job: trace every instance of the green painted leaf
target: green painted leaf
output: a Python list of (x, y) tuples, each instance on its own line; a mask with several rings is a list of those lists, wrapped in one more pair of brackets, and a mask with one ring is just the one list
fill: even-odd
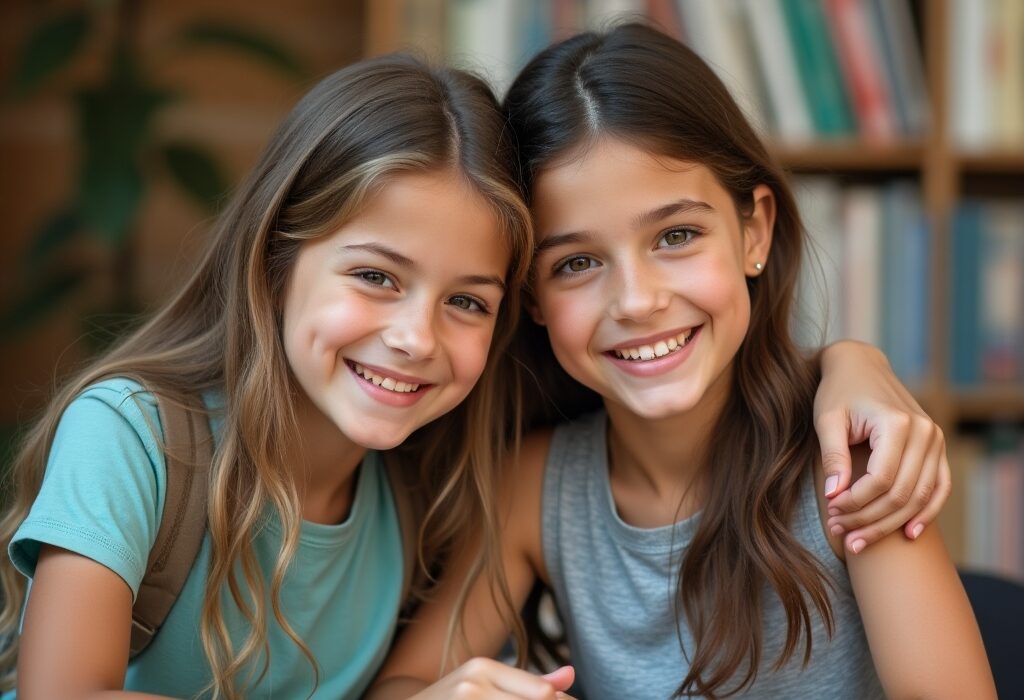
[(220, 47), (235, 50), (261, 61), (292, 78), (300, 79), (306, 77), (306, 71), (292, 53), (269, 38), (256, 32), (217, 22), (210, 21), (196, 23), (186, 28), (180, 36), (180, 43), (185, 46), (198, 47)]
[(46, 277), (27, 290), (10, 308), (0, 311), (0, 339), (13, 337), (27, 330), (47, 315), (76, 290), (87, 277), (86, 271), (82, 269), (68, 269)]
[(69, 206), (52, 215), (38, 230), (33, 237), (33, 241), (28, 253), (28, 262), (31, 267), (38, 269), (46, 260), (53, 251), (60, 248), (63, 244), (72, 239), (81, 231), (82, 223), (76, 207)]
[(45, 22), (32, 33), (19, 55), (13, 79), (13, 88), (16, 94), (27, 95), (37, 88), (42, 82), (70, 62), (82, 45), (90, 29), (91, 17), (85, 10), (77, 10)]
[(84, 90), (77, 94), (75, 100), (80, 138), (87, 157), (113, 161), (119, 161), (137, 158), (149, 133), (155, 113), (173, 99), (172, 93), (138, 83), (118, 81), (108, 84), (96, 89)]
[(173, 142), (165, 145), (162, 150), (165, 164), (178, 185), (201, 206), (211, 212), (216, 210), (218, 201), (223, 197), (227, 190), (226, 180), (218, 164), (209, 154), (196, 145), (183, 142)]
[(145, 185), (140, 169), (132, 162), (110, 163), (97, 158), (84, 164), (80, 181), (78, 205), (87, 229), (116, 248), (120, 247), (129, 234), (142, 200)]
[(145, 185), (140, 166), (145, 145), (150, 136), (153, 118), (157, 111), (173, 97), (169, 93), (135, 82), (128, 75), (100, 88), (83, 91), (76, 96), (81, 144), (83, 151), (78, 181), (78, 208), (85, 227), (115, 247), (120, 246), (129, 233), (143, 196)]

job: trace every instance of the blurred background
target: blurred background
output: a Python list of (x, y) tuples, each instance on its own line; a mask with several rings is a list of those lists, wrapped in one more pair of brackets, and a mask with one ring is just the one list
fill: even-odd
[(840, 337), (861, 338), (884, 348), (898, 373), (946, 432), (955, 481), (954, 494), (943, 515), (943, 529), (957, 562), (1024, 580), (1024, 2), (1013, 0), (298, 0), (288, 2), (166, 0), (5, 0), (0, 7), (0, 198), (5, 217), (0, 240), (0, 446), (6, 458), (12, 438), (46, 400), (54, 381), (90, 357), (170, 294), (196, 258), (218, 207), (256, 158), (278, 122), (318, 77), (362, 57), (408, 48), (482, 72), (501, 91), (535, 50), (581, 29), (642, 15), (688, 43), (716, 68), (791, 174), (815, 248), (803, 275), (795, 331), (808, 346)]

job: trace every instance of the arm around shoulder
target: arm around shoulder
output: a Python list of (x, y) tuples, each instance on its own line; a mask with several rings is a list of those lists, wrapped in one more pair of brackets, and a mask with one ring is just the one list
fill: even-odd
[(847, 554), (846, 562), (876, 669), (889, 698), (965, 698), (980, 699), (996, 697), (994, 683), (976, 620), (957, 573), (947, 553), (938, 528), (932, 526), (916, 541), (908, 541), (897, 531), (859, 554)]

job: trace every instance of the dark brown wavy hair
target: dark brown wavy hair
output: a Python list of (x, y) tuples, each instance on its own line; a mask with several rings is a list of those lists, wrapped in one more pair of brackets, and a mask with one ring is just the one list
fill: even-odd
[[(812, 405), (819, 370), (798, 351), (789, 334), (790, 312), (801, 258), (803, 230), (795, 202), (784, 176), (720, 80), (693, 51), (672, 38), (641, 24), (627, 24), (603, 33), (583, 33), (546, 49), (529, 63), (511, 87), (503, 105), (518, 143), (519, 173), (527, 201), (538, 173), (600, 136), (616, 137), (655, 154), (705, 165), (731, 195), (741, 218), (752, 214), (754, 188), (763, 183), (773, 190), (777, 209), (770, 263), (759, 277), (747, 280), (751, 303), (751, 326), (734, 362), (734, 387), (710, 440), (708, 465), (709, 491), (697, 531), (680, 566), (677, 598), (693, 632), (696, 649), (683, 652), (691, 662), (676, 696), (726, 696), (750, 686), (762, 659), (762, 597), (766, 584), (780, 597), (788, 623), (785, 645), (774, 667), (781, 667), (802, 647), (804, 665), (811, 659), (812, 613), (820, 614), (830, 635), (834, 626), (828, 593), (831, 582), (818, 561), (798, 543), (788, 528), (799, 500), (800, 482), (816, 462), (818, 449), (812, 421)], [(524, 319), (515, 351), (539, 378), (526, 417), (533, 425), (571, 417), (600, 405), (600, 397), (574, 382), (556, 363), (544, 330)]]

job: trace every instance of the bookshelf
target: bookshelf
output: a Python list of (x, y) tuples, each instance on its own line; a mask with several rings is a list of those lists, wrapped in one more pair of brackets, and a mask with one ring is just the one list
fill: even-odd
[[(976, 119), (965, 124), (964, 89), (1006, 100), (1005, 90), (990, 86), (979, 92), (977, 75), (964, 77), (962, 65), (979, 66), (964, 50), (985, 53), (988, 36), (978, 32), (985, 27), (1008, 46), (1024, 44), (1024, 21), (1011, 23), (1019, 26), (1015, 35), (991, 20), (998, 10), (1015, 5), (994, 0), (905, 0), (908, 10), (896, 24), (903, 34), (879, 28), (878, 22), (893, 19), (892, 0), (819, 0), (818, 9), (833, 24), (842, 11), (860, 5), (875, 13), (876, 29), (880, 35), (915, 36), (913, 51), (906, 51), (905, 41), (889, 52), (917, 64), (927, 116), (926, 127), (881, 138), (849, 134), (839, 137), (788, 140), (767, 134), (769, 146), (795, 179), (809, 177), (845, 188), (877, 187), (882, 190), (897, 182), (909, 183), (918, 193), (920, 213), (926, 224), (927, 266), (923, 271), (927, 316), (919, 337), (924, 359), (914, 377), (904, 377), (921, 403), (946, 433), (957, 493), (941, 517), (954, 557), (959, 563), (990, 568), (1024, 580), (1024, 520), (1017, 526), (1001, 521), (997, 528), (1018, 528), (1011, 563), (980, 562), (970, 549), (977, 544), (977, 492), (973, 480), (985, 458), (982, 438), (990, 426), (1024, 426), (1024, 315), (1024, 281), (1015, 287), (1022, 296), (1017, 302), (1015, 369), (1004, 376), (987, 378), (983, 368), (969, 384), (954, 379), (959, 356), (955, 337), (964, 314), (956, 315), (960, 258), (954, 254), (956, 218), (964, 202), (978, 198), (1016, 201), (1024, 209), (1024, 137), (984, 139)], [(452, 38), (452, 14), (473, 5), (478, 17), (482, 5), (493, 4), (504, 28), (512, 0), (376, 0), (366, 3), (367, 55), (416, 46), (431, 56), (448, 57), (455, 45), (460, 58), (467, 43)], [(749, 21), (768, 6), (785, 7), (789, 0), (768, 3), (746, 0), (697, 6), (698, 0), (573, 1), (544, 3), (527, 0), (515, 7), (547, 7), (554, 17), (546, 40), (555, 40), (588, 26), (600, 26), (612, 11), (648, 15), (686, 41), (686, 25), (693, 12), (706, 13), (709, 5), (728, 5)], [(517, 46), (522, 55), (507, 60), (520, 65), (537, 45), (537, 37), (511, 42), (505, 36), (490, 43)], [(1024, 510), (1024, 438), (1018, 448), (1020, 494), (1015, 507)], [(999, 68), (1013, 78), (1024, 76), (1024, 65)], [(837, 52), (841, 31), (830, 24), (829, 35)], [(1020, 97), (1018, 117), (1024, 123), (1024, 95)], [(892, 63), (882, 68), (890, 70), (891, 86), (896, 83)], [(1024, 260), (1017, 260), (1019, 277), (1024, 278)], [(574, 18), (578, 26), (565, 26), (566, 17)], [(744, 50), (757, 51), (756, 38)], [(1015, 234), (1024, 241), (1023, 222)], [(976, 316), (986, 317), (985, 309), (977, 307)], [(771, 86), (761, 85), (761, 94), (770, 93)], [(509, 75), (507, 65), (497, 73)], [(407, 26), (411, 15), (417, 26)]]

